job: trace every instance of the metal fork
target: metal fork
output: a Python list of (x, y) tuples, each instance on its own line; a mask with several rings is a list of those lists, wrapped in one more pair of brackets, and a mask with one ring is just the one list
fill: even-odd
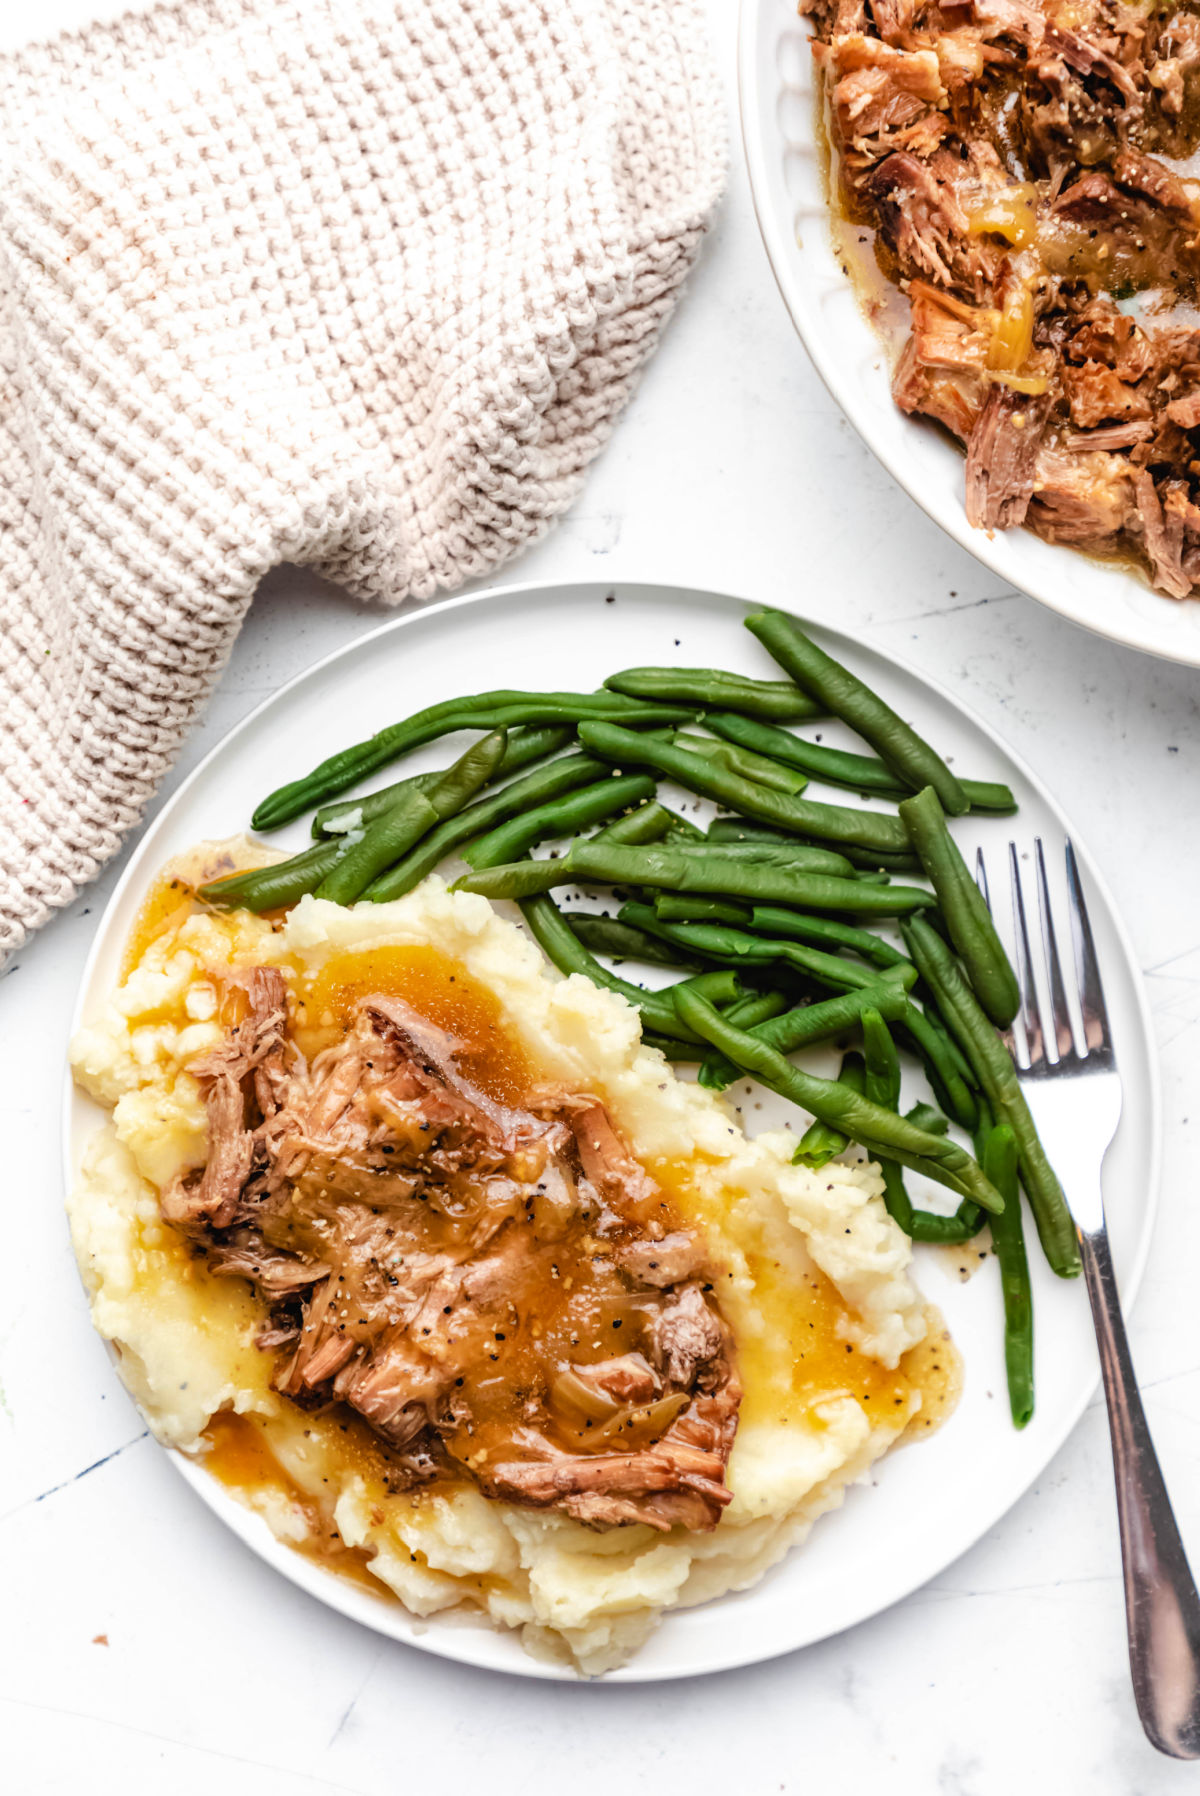
[[(1100, 1171), (1121, 1115), (1122, 1095), (1094, 942), (1072, 843), (1065, 848), (1075, 980), (1083, 1037), (1076, 1041), (1055, 930), (1041, 838), (1035, 840), (1037, 892), (1049, 1011), (1044, 1014), (1033, 971), (1017, 845), (1009, 843), (1013, 921), (1021, 1005), (1016, 1024), (1004, 1035), (1044, 1145), (1064, 1187), (1074, 1219), (1097, 1338), (1110, 1425), (1125, 1586), (1129, 1651), (1136, 1704), (1147, 1736), (1161, 1752), (1180, 1759), (1200, 1758), (1200, 1605), (1144, 1413), (1131, 1360), (1107, 1236)], [(982, 851), (976, 861), (978, 887), (991, 908)]]

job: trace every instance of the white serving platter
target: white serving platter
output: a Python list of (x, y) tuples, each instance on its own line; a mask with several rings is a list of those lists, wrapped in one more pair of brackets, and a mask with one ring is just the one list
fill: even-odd
[(739, 32), (739, 94), (743, 139), (756, 215), (776, 280), (803, 344), (834, 399), (893, 478), (950, 536), (1004, 581), (1085, 628), (1125, 645), (1189, 665), (1200, 665), (1200, 602), (1168, 600), (1131, 571), (1046, 542), (1023, 528), (989, 534), (968, 524), (964, 508), (964, 457), (932, 423), (902, 414), (891, 399), (889, 358), (836, 253), (831, 229), (823, 150), (818, 140), (815, 77), (809, 27), (798, 15), (795, 0), (741, 0)]
[[(752, 605), (732, 597), (666, 586), (545, 583), (496, 589), (408, 613), (324, 659), (265, 702), (211, 752), (147, 829), (101, 920), (82, 981), (73, 1027), (97, 1012), (117, 980), (124, 941), (160, 865), (198, 841), (237, 834), (267, 789), (306, 770), (338, 748), (432, 702), (492, 687), (589, 689), (620, 667), (645, 664), (713, 666), (769, 677), (778, 671), (740, 622)], [(1037, 1478), (1075, 1424), (1097, 1384), (1099, 1370), (1083, 1283), (1062, 1283), (1048, 1272), (1032, 1244), (1039, 1408), (1020, 1435), (1010, 1425), (1005, 1391), (1000, 1296), (993, 1262), (963, 1284), (942, 1250), (917, 1249), (917, 1277), (928, 1297), (941, 1307), (965, 1360), (964, 1396), (953, 1418), (933, 1437), (884, 1459), (838, 1510), (819, 1521), (809, 1541), (747, 1592), (672, 1615), (633, 1661), (605, 1681), (629, 1682), (692, 1676), (759, 1661), (825, 1638), (886, 1608), (938, 1573), (979, 1539)], [(1149, 1244), (1158, 1178), (1160, 1103), (1151, 1031), (1137, 966), (1126, 934), (1083, 844), (1074, 837), (1085, 878), (1125, 1091), (1124, 1115), (1104, 1172), (1115, 1263), (1127, 1303), (1137, 1288)], [(982, 843), (998, 867), (1013, 822), (1024, 841), (1041, 834), (1056, 872), (1067, 823), (1050, 793), (1003, 741), (953, 697), (906, 665), (823, 627), (808, 626), (967, 773), (1010, 783), (1020, 803), (1018, 819), (961, 819), (955, 833), (968, 856)], [(422, 1622), (276, 1542), (265, 1524), (192, 1460), (173, 1452), (170, 1457), (196, 1493), (261, 1557), (321, 1601), (398, 1641), (466, 1663), (534, 1677), (573, 1675), (527, 1657), (515, 1636), (451, 1615)], [(67, 1077), (64, 1110), (65, 1175), (72, 1181), (86, 1140), (106, 1117)], [(782, 1122), (786, 1107), (763, 1091), (760, 1108), (738, 1094), (750, 1133)], [(446, 763), (458, 738), (435, 744), (405, 764), (408, 771)], [(307, 816), (271, 839), (287, 849), (307, 841)], [(824, 724), (823, 741), (851, 746), (850, 735)], [(212, 1567), (213, 1578), (238, 1576), (233, 1557)]]

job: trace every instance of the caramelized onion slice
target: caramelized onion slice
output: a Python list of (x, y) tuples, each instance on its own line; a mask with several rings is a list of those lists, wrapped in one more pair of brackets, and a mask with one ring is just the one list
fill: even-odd
[(1022, 248), (1033, 242), (1037, 229), (1036, 206), (1036, 188), (1030, 183), (1015, 183), (966, 208), (970, 227), (973, 234), (991, 233), (999, 236), (1015, 247)]
[(613, 1450), (632, 1451), (650, 1445), (664, 1434), (692, 1399), (687, 1391), (678, 1391), (641, 1405), (619, 1405), (592, 1390), (568, 1368), (555, 1375), (551, 1389), (552, 1397), (562, 1410), (570, 1410), (587, 1418), (581, 1427), (578, 1421), (563, 1427), (563, 1433), (575, 1448), (585, 1451)]
[(678, 1391), (639, 1406), (625, 1405), (608, 1421), (598, 1428), (589, 1431), (589, 1438), (631, 1449), (649, 1444), (663, 1435), (691, 1400), (689, 1392)]
[[(1013, 281), (1009, 285), (994, 328), (988, 356), (988, 366), (990, 370), (1017, 373), (1025, 364), (1033, 348), (1034, 308), (1032, 295), (1023, 282)], [(1046, 390), (1044, 381), (1039, 391)]]
[(598, 1389), (592, 1387), (569, 1366), (562, 1366), (555, 1372), (550, 1384), (550, 1393), (553, 1403), (560, 1409), (575, 1417), (582, 1417), (594, 1422), (605, 1423), (616, 1415), (621, 1407), (615, 1400)]

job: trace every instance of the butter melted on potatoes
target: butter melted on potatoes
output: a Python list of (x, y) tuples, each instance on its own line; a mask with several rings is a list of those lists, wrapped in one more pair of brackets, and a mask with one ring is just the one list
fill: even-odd
[[(670, 1609), (755, 1583), (915, 1420), (935, 1425), (950, 1402), (954, 1351), (909, 1278), (910, 1244), (887, 1215), (873, 1166), (792, 1167), (789, 1133), (747, 1138), (719, 1097), (674, 1076), (624, 999), (546, 969), (534, 944), (479, 897), (451, 894), (436, 877), (399, 902), (346, 909), (307, 897), (281, 922), (196, 906), (182, 866), (163, 878), (131, 943), (120, 988), (71, 1045), (76, 1080), (112, 1114), (90, 1141), (70, 1203), (72, 1235), (98, 1330), (117, 1347), (123, 1377), (160, 1440), (205, 1461), (291, 1545), (395, 1597), (419, 1617), (463, 1605), (520, 1632), (527, 1650), (597, 1673), (623, 1662)], [(187, 865), (221, 861), (211, 848)]]

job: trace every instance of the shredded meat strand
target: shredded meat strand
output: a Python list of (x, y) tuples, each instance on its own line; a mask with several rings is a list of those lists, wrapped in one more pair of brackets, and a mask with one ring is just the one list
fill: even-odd
[(899, 408), (949, 430), (966, 449), (965, 510), (972, 524), (988, 531), (1026, 525), (1047, 539), (1136, 558), (1159, 590), (1176, 599), (1195, 595), (1200, 549), (1189, 526), (1200, 498), (1200, 333), (1170, 318), (1173, 303), (1200, 304), (1200, 182), (1175, 170), (1200, 145), (1200, 0), (1148, 10), (1119, 0), (1081, 0), (1066, 13), (1042, 0), (801, 0), (814, 25), (813, 52), (822, 78), (842, 198), (849, 220), (873, 228), (880, 267), (911, 301), (911, 327), (896, 364), (892, 393)]
[(731, 1496), (724, 1479), (741, 1401), (730, 1335), (712, 1297), (700, 1240), (679, 1222), (594, 1095), (536, 1090), (521, 1109), (497, 1101), (460, 1070), (461, 1044), (405, 1004), (380, 995), (360, 1002), (342, 1039), (307, 1063), (288, 1035), (287, 987), (277, 970), (259, 967), (228, 976), (225, 1000), (244, 1011), (219, 1046), (191, 1064), (208, 1109), (208, 1160), (162, 1193), (162, 1211), (218, 1276), (246, 1278), (268, 1306), (259, 1346), (275, 1354), (274, 1388), (304, 1409), (344, 1404), (361, 1416), (391, 1452), (400, 1483), (471, 1475), (486, 1492), (534, 1507), (557, 1507), (593, 1526), (712, 1529)]

